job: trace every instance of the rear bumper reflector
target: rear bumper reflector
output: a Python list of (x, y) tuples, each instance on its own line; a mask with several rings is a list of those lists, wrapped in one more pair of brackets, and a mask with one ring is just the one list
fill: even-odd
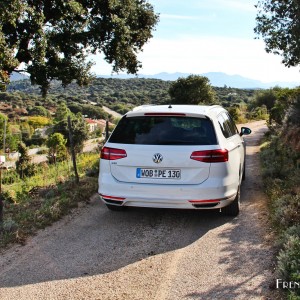
[(189, 202), (193, 204), (208, 203), (217, 203), (221, 201), (223, 199), (217, 199), (213, 200), (189, 200)]
[(111, 196), (100, 194), (100, 195), (105, 201), (106, 199), (109, 200), (119, 201), (123, 201), (127, 198), (119, 197)]
[(213, 203), (217, 203), (221, 201), (228, 200), (235, 196), (236, 195), (234, 195), (227, 197), (218, 199), (214, 199), (202, 200), (189, 200), (190, 203), (194, 204), (198, 204)]

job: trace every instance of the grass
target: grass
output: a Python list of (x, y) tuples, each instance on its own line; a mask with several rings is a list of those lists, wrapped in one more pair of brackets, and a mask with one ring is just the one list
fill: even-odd
[(24, 180), (20, 180), (18, 176), (12, 184), (5, 184), (2, 186), (4, 203), (4, 218), (0, 235), (0, 247), (4, 247), (13, 242), (24, 243), (29, 235), (34, 234), (37, 230), (48, 226), (70, 212), (74, 208), (78, 207), (78, 202), (89, 202), (89, 198), (97, 191), (97, 181), (99, 157), (98, 153), (81, 154), (77, 158), (77, 165), (80, 178), (79, 184), (75, 184), (73, 169), (70, 162), (66, 161), (52, 165), (45, 163), (39, 165), (37, 174)]

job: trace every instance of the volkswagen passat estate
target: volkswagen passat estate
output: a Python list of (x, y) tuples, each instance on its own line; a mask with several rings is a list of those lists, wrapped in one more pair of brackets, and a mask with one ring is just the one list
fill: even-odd
[(99, 193), (106, 206), (112, 210), (121, 210), (126, 206), (165, 208), (194, 209), (220, 209), (226, 214), (236, 216), (239, 212), (240, 186), (242, 180), (245, 176), (245, 146), (242, 135), (251, 133), (250, 128), (242, 127), (240, 134), (227, 110), (219, 106), (169, 105), (160, 105), (158, 106), (141, 106), (136, 108), (124, 115), (101, 150), (99, 181)]

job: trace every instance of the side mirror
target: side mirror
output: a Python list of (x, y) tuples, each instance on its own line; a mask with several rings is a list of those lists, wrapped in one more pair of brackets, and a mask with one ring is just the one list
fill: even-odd
[(246, 127), (241, 127), (241, 129), (240, 136), (252, 134), (250, 133), (252, 132), (250, 128)]

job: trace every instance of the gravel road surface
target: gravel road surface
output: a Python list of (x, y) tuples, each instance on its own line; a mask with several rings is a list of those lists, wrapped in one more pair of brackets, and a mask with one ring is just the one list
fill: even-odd
[(242, 206), (240, 215), (236, 218), (226, 217), (216, 212), (132, 208), (122, 212), (112, 212), (107, 210), (96, 194), (91, 200), (89, 204), (78, 209), (72, 214), (28, 240), (25, 246), (15, 246), (0, 255), (0, 300), (71, 299), (127, 300), (142, 299), (171, 300), (186, 299), (275, 299), (274, 291), (268, 287), (273, 284), (272, 263), (273, 253), (268, 241), (269, 234), (266, 219), (265, 197), (261, 189), (261, 180), (259, 172), (258, 141), (267, 129), (262, 121), (248, 124), (254, 133), (246, 138), (248, 146), (247, 151), (247, 167), (246, 180), (241, 187), (241, 196)]

